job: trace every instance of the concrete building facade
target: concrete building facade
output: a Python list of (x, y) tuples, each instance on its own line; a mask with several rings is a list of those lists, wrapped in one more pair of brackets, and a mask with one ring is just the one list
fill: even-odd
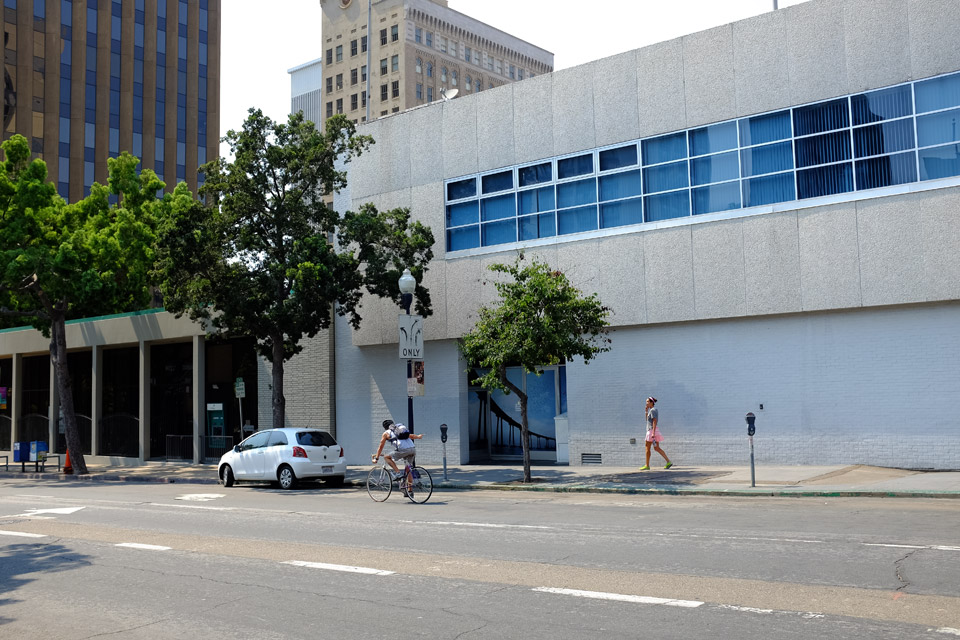
[[(448, 453), (456, 464), (516, 457), (515, 426), (515, 399), (485, 393), (471, 386), (468, 364), (459, 359), (456, 340), (474, 326), (479, 305), (495, 302), (487, 265), (512, 261), (519, 251), (557, 266), (579, 287), (613, 308), (613, 349), (587, 366), (574, 360), (542, 377), (523, 380), (539, 401), (537, 458), (572, 464), (643, 464), (643, 398), (657, 396), (665, 449), (677, 463), (743, 462), (747, 453), (744, 413), (757, 414), (757, 460), (780, 463), (859, 463), (918, 468), (960, 468), (960, 333), (960, 129), (960, 49), (952, 36), (960, 24), (952, 3), (941, 0), (815, 0), (583, 65), (374, 121), (360, 128), (378, 143), (350, 167), (349, 191), (335, 200), (338, 207), (408, 207), (436, 232), (435, 260), (426, 276), (435, 311), (425, 322), (426, 395), (414, 401), (424, 460), (438, 461), (440, 422), (450, 426)], [(337, 432), (355, 464), (362, 463), (378, 437), (380, 419), (406, 416), (405, 366), (397, 357), (396, 308), (371, 299), (358, 332), (338, 322), (336, 340)]]

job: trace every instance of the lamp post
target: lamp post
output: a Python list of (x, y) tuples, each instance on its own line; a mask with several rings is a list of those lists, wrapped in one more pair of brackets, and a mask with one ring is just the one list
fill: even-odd
[[(399, 288), (401, 293), (401, 303), (407, 315), (410, 315), (410, 310), (416, 285), (416, 280), (411, 274), (408, 268), (405, 268), (401, 276), (398, 281)], [(408, 427), (411, 433), (415, 433), (414, 428), (413, 399), (409, 386), (409, 382), (407, 382), (407, 399)], [(409, 381), (412, 376), (412, 359), (407, 358), (407, 380)]]

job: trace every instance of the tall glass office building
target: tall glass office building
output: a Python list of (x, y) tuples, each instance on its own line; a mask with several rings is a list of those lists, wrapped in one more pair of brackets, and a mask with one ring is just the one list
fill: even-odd
[(30, 140), (32, 151), (47, 162), (50, 180), (56, 181), (60, 195), (73, 202), (88, 194), (92, 182), (107, 182), (107, 159), (128, 151), (141, 159), (144, 168), (153, 168), (170, 189), (183, 180), (195, 191), (198, 185), (197, 167), (218, 154), (219, 124), (220, 0), (4, 0), (4, 140), (19, 132)]

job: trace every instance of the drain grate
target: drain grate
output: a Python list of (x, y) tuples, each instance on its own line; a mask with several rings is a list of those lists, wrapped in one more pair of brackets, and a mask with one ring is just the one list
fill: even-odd
[(598, 453), (581, 453), (581, 464), (586, 465), (590, 464), (597, 465), (602, 465), (602, 454)]

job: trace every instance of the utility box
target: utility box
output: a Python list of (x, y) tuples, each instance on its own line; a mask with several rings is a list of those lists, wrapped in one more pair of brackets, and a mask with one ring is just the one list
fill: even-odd
[(225, 418), (224, 407), (222, 403), (210, 403), (206, 405), (207, 435), (213, 437), (221, 437), (225, 435)]
[(13, 450), (14, 462), (24, 462), (28, 461), (30, 453), (30, 443), (26, 442), (15, 442)]
[(33, 462), (44, 461), (49, 450), (48, 443), (45, 441), (32, 441), (30, 444), (29, 461)]

